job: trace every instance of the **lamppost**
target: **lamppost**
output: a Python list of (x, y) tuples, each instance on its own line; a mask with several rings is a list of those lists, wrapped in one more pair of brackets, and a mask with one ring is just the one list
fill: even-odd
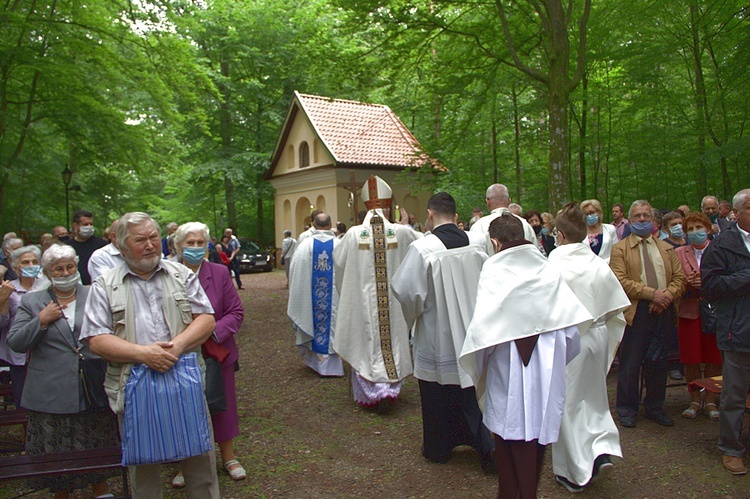
[(73, 173), (66, 164), (65, 168), (62, 172), (62, 176), (65, 187), (66, 217), (66, 230), (70, 230), (69, 219), (69, 186), (72, 179)]
[(67, 164), (65, 168), (61, 173), (65, 187), (66, 201), (66, 230), (70, 230), (69, 217), (69, 191), (80, 191), (81, 189), (80, 185), (77, 185), (70, 187), (70, 185), (74, 172), (68, 168)]

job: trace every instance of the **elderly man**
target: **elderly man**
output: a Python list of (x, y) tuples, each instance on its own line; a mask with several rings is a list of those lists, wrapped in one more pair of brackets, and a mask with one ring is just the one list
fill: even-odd
[(432, 462), (447, 463), (455, 446), (468, 445), (477, 450), (484, 471), (493, 471), (493, 458), (494, 446), (492, 436), (483, 423), (472, 380), (458, 365), (458, 359), (475, 304), (477, 285), (482, 266), (487, 257), (484, 248), (485, 239), (481, 233), (465, 232), (456, 225), (456, 207), (454, 199), (447, 193), (441, 192), (431, 197), (427, 206), (428, 216), (427, 225), (431, 227), (431, 234), (413, 242), (392, 281), (393, 292), (400, 303), (409, 328), (414, 327), (414, 375), (419, 381), (422, 412), (423, 434), (422, 454)]
[(404, 379), (412, 373), (412, 363), (409, 344), (409, 332), (399, 303), (392, 292), (390, 282), (406, 253), (410, 243), (423, 235), (401, 224), (394, 224), (388, 221), (392, 192), (390, 186), (378, 176), (371, 176), (362, 189), (361, 198), (368, 210), (363, 224), (352, 227), (334, 249), (335, 282), (340, 297), (335, 334), (333, 338), (333, 349), (352, 366), (352, 383), (354, 399), (362, 406), (373, 408), (380, 412), (387, 412), (399, 393)]
[[(508, 208), (511, 201), (507, 187), (502, 184), (493, 184), (486, 190), (486, 203), (491, 213), (476, 221), (469, 230), (479, 232), (485, 234), (486, 240), (486, 251), (489, 256), (493, 255), (495, 251), (488, 232), (490, 223), (497, 218), (503, 213), (512, 213)], [(531, 242), (537, 247), (537, 239), (534, 231), (527, 221), (520, 216), (513, 214), (518, 218), (522, 225), (525, 239)]]
[(116, 233), (118, 220), (114, 220), (110, 226), (109, 237), (110, 244), (107, 245), (95, 251), (89, 260), (88, 269), (92, 282), (107, 271), (118, 266), (125, 261), (121, 253), (116, 244)]
[[(80, 340), (88, 341), (89, 349), (109, 362), (105, 386), (111, 407), (121, 420), (125, 410), (126, 384), (134, 364), (144, 364), (154, 371), (166, 373), (177, 363), (181, 355), (191, 352), (200, 352), (200, 347), (211, 335), (216, 326), (211, 305), (196, 275), (186, 267), (162, 259), (159, 226), (148, 214), (135, 212), (122, 215), (118, 224), (116, 240), (125, 262), (113, 270), (98, 278), (92, 286), (86, 304)], [(209, 451), (180, 461), (190, 497), (220, 498), (214, 451)], [(162, 481), (160, 475), (161, 464), (130, 466), (129, 471), (134, 498), (162, 498)], [(210, 427), (207, 417), (205, 427)]]
[(88, 262), (94, 252), (108, 244), (104, 239), (94, 235), (94, 217), (92, 213), (86, 210), (79, 210), (74, 214), (73, 221), (73, 237), (67, 240), (66, 243), (74, 248), (79, 258), (78, 263), (78, 268), (80, 275), (82, 284), (86, 285), (90, 285), (92, 281), (88, 269)]
[(53, 237), (59, 242), (64, 244), (69, 240), (69, 236), (68, 229), (62, 226), (56, 226), (53, 230)]
[(613, 247), (610, 262), (610, 266), (629, 298), (631, 305), (624, 313), (627, 324), (619, 352), (620, 361), (617, 388), (617, 409), (622, 427), (634, 428), (639, 410), (639, 375), (643, 364), (646, 392), (643, 402), (646, 417), (663, 426), (673, 426), (674, 422), (664, 411), (667, 371), (667, 352), (669, 340), (675, 336), (675, 302), (685, 291), (686, 279), (673, 246), (652, 236), (652, 207), (648, 201), (638, 199), (630, 206), (629, 217), (632, 233)]
[(744, 460), (747, 449), (741, 438), (747, 393), (750, 386), (750, 189), (743, 189), (735, 195), (732, 202), (737, 223), (721, 232), (706, 249), (701, 260), (702, 290), (706, 298), (712, 301), (716, 308), (717, 320), (716, 335), (717, 345), (722, 354), (723, 381), (720, 403), (719, 436), (718, 446), (723, 455), (723, 465), (728, 472), (735, 475), (744, 475), (746, 471)]
[(341, 358), (333, 351), (331, 338), (336, 326), (336, 314), (339, 298), (334, 285), (334, 277), (333, 252), (339, 240), (331, 229), (331, 217), (324, 213), (320, 213), (312, 220), (316, 231), (296, 247), (294, 259), (289, 263), (290, 287), (287, 312), (296, 332), (296, 344), (299, 348), (300, 354), (305, 357), (306, 365), (322, 376), (344, 376)]
[(495, 442), (499, 491), (498, 497), (527, 498), (535, 497), (546, 445), (557, 441), (565, 400), (565, 367), (580, 351), (579, 327), (584, 332), (593, 319), (548, 260), (524, 237), (523, 227), (517, 217), (504, 212), (490, 224), (490, 235), (497, 252), (484, 263), (479, 279), (476, 304), (460, 357), (460, 363), (474, 382), (480, 404), (484, 404), (484, 423), (495, 435)]
[(2, 241), (2, 251), (0, 254), (0, 280), (4, 279), (10, 281), (14, 281), (20, 277), (17, 274), (14, 270), (11, 264), (10, 259), (11, 254), (17, 249), (23, 247), (23, 240), (15, 237), (10, 237)]
[(703, 198), (701, 202), (701, 211), (709, 218), (712, 223), (712, 232), (710, 236), (712, 238), (723, 231), (728, 229), (731, 225), (731, 221), (720, 217), (719, 202), (718, 198), (709, 194)]

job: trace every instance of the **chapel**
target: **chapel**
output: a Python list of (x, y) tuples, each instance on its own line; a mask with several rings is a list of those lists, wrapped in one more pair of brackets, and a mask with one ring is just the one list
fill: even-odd
[[(296, 238), (310, 222), (310, 213), (317, 208), (330, 215), (334, 224), (342, 221), (348, 228), (357, 224), (357, 213), (365, 208), (360, 198), (361, 187), (372, 174), (378, 175), (391, 185), (395, 204), (416, 215), (421, 223), (426, 216), (426, 208), (431, 192), (413, 193), (416, 183), (408, 180), (416, 175), (417, 169), (426, 168), (436, 172), (445, 169), (437, 161), (426, 154), (417, 140), (388, 106), (305, 94), (295, 91), (272, 156), (271, 165), (265, 176), (275, 190), (275, 231), (276, 245), (281, 246), (284, 230), (289, 229)], [(397, 175), (407, 169), (407, 179)]]

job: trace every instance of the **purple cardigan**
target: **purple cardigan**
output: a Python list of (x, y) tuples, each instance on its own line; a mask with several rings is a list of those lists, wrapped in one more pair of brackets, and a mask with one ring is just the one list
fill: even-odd
[(238, 293), (232, 281), (228, 266), (203, 261), (198, 275), (199, 280), (213, 307), (216, 323), (216, 335), (220, 344), (228, 349), (230, 353), (223, 365), (235, 362), (239, 356), (234, 336), (240, 328), (244, 318), (244, 310)]

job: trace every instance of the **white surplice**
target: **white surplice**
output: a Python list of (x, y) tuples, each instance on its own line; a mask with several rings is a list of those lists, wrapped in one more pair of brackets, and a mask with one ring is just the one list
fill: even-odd
[(605, 454), (622, 458), (618, 431), (610, 412), (606, 382), (606, 378), (617, 347), (622, 338), (626, 323), (622, 312), (631, 304), (616, 277), (604, 260), (593, 253), (586, 243), (576, 243), (559, 246), (549, 257), (550, 264), (555, 267), (595, 320), (586, 332), (581, 335), (581, 353), (566, 368), (566, 399), (559, 439), (552, 447), (553, 471), (578, 485), (586, 485), (592, 477), (594, 462), (597, 457)]
[(458, 364), (458, 359), (473, 312), (476, 299), (477, 285), (482, 266), (487, 257), (485, 250), (485, 239), (482, 234), (467, 232), (469, 246), (447, 249), (437, 236), (429, 235), (412, 243), (407, 254), (392, 281), (392, 288), (401, 305), (408, 327), (414, 327), (413, 353), (414, 357), (414, 376), (418, 379), (446, 385), (460, 385), (463, 389), (474, 385), (472, 380)]
[(371, 218), (376, 213), (383, 218), (386, 235), (386, 265), (388, 280), (392, 279), (412, 242), (423, 235), (403, 225), (389, 223), (380, 209), (369, 210), (362, 225), (351, 227), (339, 242), (334, 252), (335, 279), (340, 298), (337, 316), (337, 326), (333, 336), (333, 349), (367, 381), (375, 383), (395, 383), (412, 374), (412, 362), (409, 343), (409, 332), (399, 303), (389, 288), (388, 299), (390, 327), (391, 349), (397, 374), (395, 379), (388, 378), (381, 348), (372, 231), (370, 225)]
[[(485, 426), (506, 440), (538, 440), (542, 446), (557, 440), (565, 398), (565, 365), (580, 351), (579, 331), (585, 332), (593, 318), (556, 271), (533, 244), (522, 244), (502, 251), (486, 260), (480, 276), (475, 310), (460, 357), (460, 364), (474, 381), (480, 405), (483, 409)], [(535, 335), (539, 335), (528, 365), (524, 366), (514, 341)]]
[[(289, 270), (289, 298), (287, 312), (296, 333), (296, 343), (308, 366), (323, 376), (343, 376), (343, 365), (341, 359), (332, 348), (332, 336), (336, 326), (337, 310), (339, 299), (333, 280), (327, 288), (332, 292), (330, 315), (329, 344), (328, 355), (312, 351), (312, 343), (314, 336), (314, 330), (312, 283), (313, 265), (317, 263), (313, 261), (313, 247), (316, 240), (323, 242), (333, 241), (334, 249), (338, 241), (332, 230), (317, 230), (296, 246)], [(332, 254), (326, 257), (332, 261)]]

